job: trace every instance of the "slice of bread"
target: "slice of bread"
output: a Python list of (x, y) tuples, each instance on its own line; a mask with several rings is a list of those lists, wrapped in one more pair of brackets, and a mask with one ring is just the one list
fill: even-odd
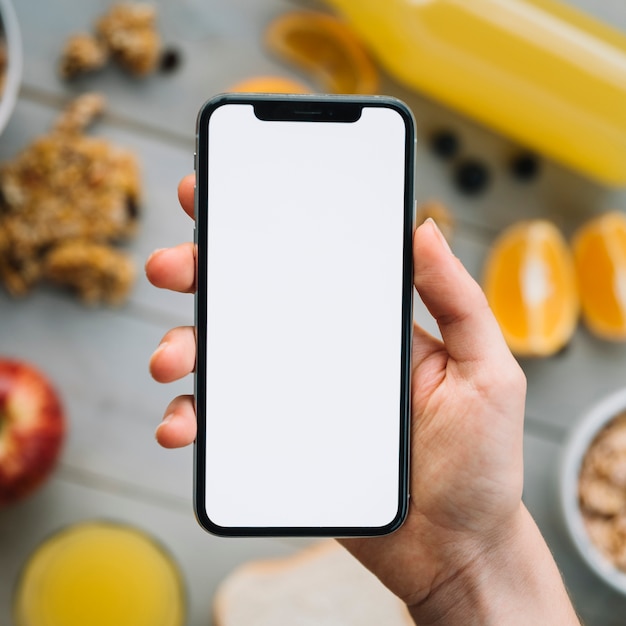
[(287, 558), (250, 562), (234, 570), (219, 586), (214, 599), (214, 622), (218, 626), (415, 626), (404, 603), (398, 598), (336, 542), (331, 540), (320, 542)]

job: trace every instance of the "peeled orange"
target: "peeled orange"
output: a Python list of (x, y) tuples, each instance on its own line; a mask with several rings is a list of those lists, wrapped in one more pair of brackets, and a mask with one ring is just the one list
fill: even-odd
[(324, 91), (331, 93), (353, 93), (372, 94), (378, 90), (378, 72), (361, 42), (351, 28), (345, 23), (330, 15), (315, 11), (293, 11), (279, 16), (270, 23), (265, 35), (266, 46), (279, 58), (291, 63), (314, 77), (321, 85)]
[(519, 356), (550, 356), (567, 344), (576, 327), (579, 310), (579, 304), (573, 260), (565, 239), (554, 224), (546, 220), (531, 220), (517, 223), (502, 232), (493, 245), (486, 259), (483, 284), (487, 298), (510, 349)]
[(572, 244), (579, 287), (583, 319), (590, 330), (595, 334), (603, 338), (613, 340), (626, 340), (626, 216), (618, 212), (609, 212), (584, 224), (574, 235)]
[(268, 75), (270, 76), (259, 76), (243, 80), (231, 86), (227, 91), (234, 92), (263, 93), (281, 93), (302, 94), (312, 92), (309, 88), (297, 81), (282, 77)]

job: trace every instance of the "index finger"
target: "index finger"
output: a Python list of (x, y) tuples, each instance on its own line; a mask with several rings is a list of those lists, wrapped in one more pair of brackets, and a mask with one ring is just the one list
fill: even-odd
[(180, 182), (178, 188), (178, 195), (179, 201), (182, 207), (189, 216), (194, 220), (194, 205), (195, 183), (195, 174), (191, 174), (184, 177)]

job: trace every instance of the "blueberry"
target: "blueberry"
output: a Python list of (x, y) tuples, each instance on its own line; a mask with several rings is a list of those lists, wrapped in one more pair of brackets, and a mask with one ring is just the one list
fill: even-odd
[(433, 134), (430, 140), (430, 145), (433, 152), (438, 156), (445, 159), (453, 158), (458, 152), (460, 145), (459, 137), (451, 131), (447, 130), (440, 130)]
[(176, 70), (179, 66), (181, 62), (181, 53), (177, 48), (173, 47), (169, 47), (163, 51), (160, 61), (160, 68), (159, 68), (162, 73), (170, 73)]
[(464, 193), (470, 195), (478, 194), (486, 188), (490, 179), (490, 174), (488, 168), (480, 161), (473, 159), (467, 159), (467, 160), (459, 162), (454, 171), (454, 181), (459, 190)]
[(509, 168), (513, 176), (517, 179), (523, 181), (529, 181), (533, 179), (538, 175), (540, 167), (539, 160), (537, 156), (529, 152), (525, 152), (517, 155), (511, 160)]

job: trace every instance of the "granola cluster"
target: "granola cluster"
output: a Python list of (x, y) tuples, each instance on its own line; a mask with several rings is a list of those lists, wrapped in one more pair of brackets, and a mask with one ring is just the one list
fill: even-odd
[(69, 80), (86, 73), (92, 72), (101, 68), (111, 59), (134, 76), (144, 76), (150, 74), (158, 67), (162, 48), (161, 39), (156, 24), (156, 10), (153, 6), (143, 3), (121, 3), (112, 6), (109, 11), (97, 20), (94, 29), (94, 34), (83, 33), (71, 36), (67, 41), (61, 55), (59, 70), (62, 77)]
[(108, 59), (108, 53), (102, 42), (92, 35), (87, 33), (81, 33), (70, 36), (67, 40), (64, 47), (59, 64), (59, 70), (62, 77), (69, 80), (80, 75), (95, 71), (103, 67), (106, 63)]
[(105, 139), (86, 136), (83, 131), (104, 108), (104, 99), (96, 94), (85, 94), (74, 101), (59, 118), (50, 132), (39, 137), (11, 161), (0, 165), (0, 281), (10, 293), (17, 296), (25, 294), (39, 282), (47, 280), (72, 289), (86, 302), (118, 304), (125, 299), (133, 283), (135, 270), (132, 260), (113, 245), (131, 237), (137, 228), (140, 193), (140, 174), (137, 160), (132, 153), (115, 146)]
[(579, 499), (586, 527), (591, 539), (601, 553), (619, 569), (626, 572), (626, 411), (614, 418), (597, 436), (587, 452), (583, 462), (579, 482)]

